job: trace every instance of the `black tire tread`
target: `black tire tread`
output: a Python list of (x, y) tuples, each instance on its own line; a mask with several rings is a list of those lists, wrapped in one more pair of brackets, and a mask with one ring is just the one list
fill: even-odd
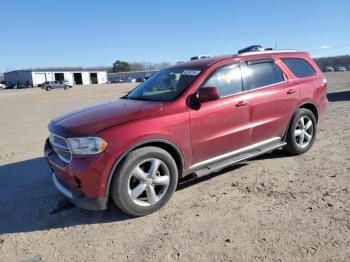
[[(146, 215), (154, 212), (159, 209), (167, 203), (176, 188), (178, 175), (177, 170), (176, 163), (172, 156), (166, 151), (158, 147), (149, 146), (147, 147), (142, 147), (130, 152), (122, 161), (118, 166), (113, 176), (112, 180), (110, 193), (113, 200), (116, 205), (123, 211), (132, 217), (137, 217)], [(128, 169), (132, 166), (132, 162), (140, 157), (145, 156), (149, 154), (158, 154), (162, 155), (170, 161), (173, 166), (173, 170), (175, 173), (175, 182), (173, 177), (170, 182), (174, 187), (169, 186), (167, 194), (163, 198), (160, 202), (164, 202), (154, 208), (147, 210), (137, 210), (137, 208), (130, 207), (123, 195), (122, 188), (122, 181)]]
[[(287, 152), (293, 155), (299, 155), (304, 153), (308, 151), (312, 146), (315, 140), (317, 131), (317, 122), (313, 112), (308, 109), (304, 108), (298, 108), (295, 113), (292, 120), (290, 125), (288, 131), (286, 138), (287, 145), (284, 148)], [(306, 115), (310, 117), (313, 123), (314, 131), (312, 139), (308, 146), (304, 148), (301, 148), (297, 146), (294, 139), (293, 134), (297, 120), (303, 115)]]

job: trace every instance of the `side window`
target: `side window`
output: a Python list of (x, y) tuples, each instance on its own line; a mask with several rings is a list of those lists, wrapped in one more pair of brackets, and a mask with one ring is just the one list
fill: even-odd
[(246, 63), (246, 67), (243, 72), (244, 77), (247, 85), (247, 90), (255, 89), (279, 83), (285, 81), (285, 78), (283, 73), (274, 62), (271, 58), (267, 60), (263, 60), (247, 61)]
[(242, 85), (241, 72), (239, 64), (234, 64), (229, 66), (219, 69), (206, 80), (202, 87), (216, 87), (218, 88), (220, 93), (220, 97), (223, 97), (242, 92)]
[(282, 58), (281, 60), (283, 61), (292, 72), (295, 76), (300, 77), (306, 77), (310, 76), (315, 75), (315, 71), (311, 65), (305, 60), (300, 58)]

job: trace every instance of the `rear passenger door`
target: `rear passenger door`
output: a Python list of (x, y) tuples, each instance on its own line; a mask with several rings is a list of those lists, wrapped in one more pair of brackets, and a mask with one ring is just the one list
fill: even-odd
[(252, 103), (252, 113), (251, 117), (252, 135), (252, 142), (253, 144), (277, 137), (283, 137), (293, 113), (298, 104), (300, 95), (298, 87), (293, 87), (292, 83), (289, 81), (279, 65), (280, 61), (277, 61), (272, 58), (268, 58), (266, 59), (248, 60), (242, 63), (243, 70), (244, 88), (250, 95)]

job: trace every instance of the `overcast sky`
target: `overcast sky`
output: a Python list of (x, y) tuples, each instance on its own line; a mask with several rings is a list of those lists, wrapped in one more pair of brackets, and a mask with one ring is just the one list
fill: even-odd
[(277, 48), (293, 48), (310, 52), (314, 56), (326, 56), (342, 54), (350, 54), (350, 0), (329, 1), (325, 0), (255, 1), (251, 0), (237, 1), (224, 0), (200, 1), (179, 0), (169, 1), (154, 0), (142, 1), (74, 1), (62, 0), (58, 1), (42, 0), (32, 1), (2, 0), (0, 3), (1, 17), (0, 52), (0, 71), (5, 71), (33, 67), (74, 66), (88, 66), (110, 65), (117, 59), (129, 61), (172, 62), (187, 60), (192, 56), (202, 54), (216, 55), (234, 53), (239, 49), (254, 44), (260, 44), (266, 47), (274, 47), (277, 41)]

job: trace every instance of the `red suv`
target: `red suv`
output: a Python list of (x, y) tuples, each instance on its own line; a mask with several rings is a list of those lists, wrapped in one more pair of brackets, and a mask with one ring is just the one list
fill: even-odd
[(175, 190), (179, 179), (189, 175), (200, 177), (220, 170), (226, 167), (282, 147), (290, 153), (295, 155), (304, 153), (310, 149), (315, 140), (317, 123), (325, 114), (327, 106), (326, 87), (326, 80), (317, 66), (307, 53), (292, 50), (280, 51), (267, 51), (247, 52), (236, 55), (207, 58), (183, 63), (161, 70), (120, 99), (67, 114), (51, 121), (49, 125), (50, 135), (45, 144), (45, 155), (53, 173), (52, 177), (56, 187), (78, 207), (93, 210), (106, 209), (110, 195), (117, 206), (131, 216), (141, 216), (154, 212), (166, 204)]

